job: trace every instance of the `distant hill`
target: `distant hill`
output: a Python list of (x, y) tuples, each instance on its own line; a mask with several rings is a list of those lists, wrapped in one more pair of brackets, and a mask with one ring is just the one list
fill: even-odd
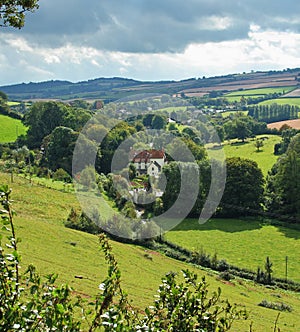
[(231, 91), (263, 87), (297, 86), (300, 80), (300, 68), (277, 71), (255, 72), (239, 74), (232, 74), (221, 76), (212, 77), (194, 78), (178, 81), (161, 81), (149, 82), (117, 77), (109, 78), (99, 78), (75, 83), (68, 81), (55, 80), (36, 83), (31, 82), (0, 87), (0, 91), (4, 92), (8, 95), (10, 100), (62, 99), (63, 100), (80, 99), (101, 99), (107, 102), (123, 98), (132, 95), (145, 93), (174, 94), (185, 94), (189, 96), (200, 96), (213, 91)]

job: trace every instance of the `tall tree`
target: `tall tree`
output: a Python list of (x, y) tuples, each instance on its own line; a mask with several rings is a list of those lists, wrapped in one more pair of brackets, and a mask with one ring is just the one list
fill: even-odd
[(220, 205), (219, 213), (224, 216), (233, 217), (251, 214), (253, 212), (259, 211), (262, 209), (264, 185), (264, 180), (262, 172), (258, 166), (257, 163), (251, 160), (238, 157), (226, 158), (227, 170), (227, 176), (225, 190)]
[(266, 194), (266, 198), (267, 206), (270, 212), (277, 213), (277, 218), (284, 219), (289, 216), (296, 220), (298, 223), (300, 220), (300, 134), (293, 137), (288, 147), (287, 151), (277, 162), (273, 167), (267, 179)]

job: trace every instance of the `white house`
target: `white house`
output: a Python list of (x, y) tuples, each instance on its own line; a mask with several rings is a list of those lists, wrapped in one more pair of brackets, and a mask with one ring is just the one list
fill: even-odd
[(162, 168), (166, 163), (166, 156), (164, 151), (162, 150), (157, 150), (151, 149), (149, 150), (144, 150), (139, 152), (135, 151), (131, 151), (131, 160), (133, 163), (136, 169), (138, 175), (146, 174), (157, 177), (160, 173), (162, 169)]

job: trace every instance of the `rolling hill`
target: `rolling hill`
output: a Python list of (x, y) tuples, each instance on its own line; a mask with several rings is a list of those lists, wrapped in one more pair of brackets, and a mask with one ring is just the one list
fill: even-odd
[[(104, 262), (103, 255), (98, 248), (96, 236), (65, 228), (63, 224), (70, 211), (71, 207), (78, 209), (79, 205), (74, 194), (30, 184), (27, 180), (16, 177), (14, 183), (10, 184), (13, 190), (14, 208), (18, 213), (15, 218), (17, 234), (22, 240), (19, 246), (21, 252), (23, 272), (28, 264), (33, 263), (42, 275), (55, 272), (59, 274), (58, 283), (68, 283), (74, 290), (74, 295), (80, 295), (87, 299), (92, 299), (105, 276), (107, 267)], [(264, 299), (273, 302), (283, 302), (293, 308), (293, 312), (281, 312), (279, 324), (283, 331), (298, 331), (300, 327), (299, 317), (300, 299), (298, 294), (277, 289), (267, 288), (242, 279), (237, 278), (229, 282), (220, 280), (215, 273), (171, 259), (155, 251), (149, 251), (142, 247), (111, 241), (114, 253), (119, 263), (122, 274), (123, 287), (128, 293), (134, 307), (142, 309), (153, 302), (155, 294), (162, 276), (169, 271), (177, 272), (188, 267), (207, 279), (211, 292), (221, 286), (223, 298), (228, 298), (231, 302), (246, 306), (250, 314), (248, 321), (239, 321), (234, 324), (233, 331), (248, 331), (251, 321), (253, 321), (252, 329), (257, 332), (271, 330), (277, 315), (277, 311), (257, 306)], [(8, 183), (10, 178), (8, 174), (0, 173), (0, 183)], [(80, 280), (74, 276), (81, 276)], [(2, 229), (1, 234), (6, 235)], [(2, 242), (6, 241), (4, 236)]]
[(59, 80), (36, 83), (31, 82), (0, 87), (0, 91), (4, 92), (8, 95), (10, 100), (25, 100), (48, 99), (55, 99), (68, 100), (81, 98), (86, 99), (101, 99), (107, 102), (112, 101), (133, 95), (146, 93), (179, 95), (184, 94), (188, 96), (200, 96), (213, 91), (219, 91), (226, 92), (249, 89), (273, 87), (282, 87), (297, 86), (300, 73), (300, 68), (295, 68), (282, 71), (255, 72), (239, 74), (231, 74), (222, 76), (210, 77), (194, 78), (178, 81), (163, 81), (149, 82), (117, 77), (111, 78), (98, 78), (80, 82), (59, 81)]

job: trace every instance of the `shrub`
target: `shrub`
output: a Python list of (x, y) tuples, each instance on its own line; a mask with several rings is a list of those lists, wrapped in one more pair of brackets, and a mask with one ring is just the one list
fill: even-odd
[(286, 311), (291, 312), (293, 310), (292, 307), (282, 302), (279, 303), (275, 302), (270, 302), (264, 299), (258, 305), (263, 307), (280, 311)]
[(93, 234), (98, 234), (101, 232), (101, 228), (83, 212), (80, 215), (72, 208), (68, 217), (64, 224), (65, 224), (66, 227)]
[(219, 275), (220, 278), (224, 280), (229, 281), (232, 279), (234, 279), (234, 276), (228, 271), (223, 271), (225, 272), (221, 272)]
[(68, 183), (72, 182), (71, 176), (64, 170), (64, 169), (60, 168), (58, 169), (54, 172), (52, 176), (53, 180), (66, 182)]

